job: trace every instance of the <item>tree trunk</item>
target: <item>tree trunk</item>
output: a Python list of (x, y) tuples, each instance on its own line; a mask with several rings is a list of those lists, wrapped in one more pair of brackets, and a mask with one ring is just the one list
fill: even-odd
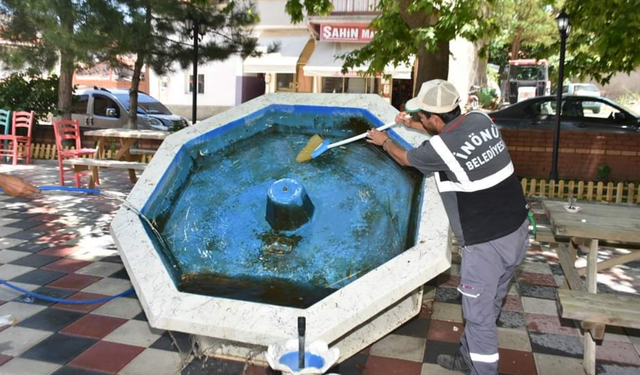
[(519, 28), (518, 28), (515, 35), (513, 40), (512, 41), (511, 46), (510, 59), (514, 60), (519, 58), (519, 54), (521, 43), (522, 35), (524, 31), (523, 29)]
[(131, 83), (131, 87), (129, 92), (130, 96), (129, 103), (130, 101), (129, 111), (129, 115), (128, 119), (127, 128), (132, 129), (137, 129), (137, 119), (138, 97), (140, 78), (142, 70), (144, 63), (144, 54), (138, 54), (135, 64)]
[[(71, 111), (73, 94), (73, 79), (75, 68), (75, 56), (74, 51), (70, 48), (63, 48), (59, 51), (60, 55), (60, 74), (59, 81), (58, 104), (58, 108), (61, 112), (62, 119), (69, 120), (73, 119)], [(64, 29), (69, 35), (73, 35), (74, 25), (75, 21), (71, 12), (64, 12), (64, 11), (59, 14), (60, 18), (60, 27)]]
[[(416, 94), (423, 82), (433, 79), (448, 79), (449, 57), (449, 41), (440, 40), (437, 44), (437, 49), (432, 52), (428, 51), (424, 45), (419, 46), (416, 56), (418, 61), (418, 69), (416, 81), (414, 83), (414, 95)], [(410, 13), (406, 10), (413, 4), (413, 0), (399, 0), (400, 16), (407, 24), (411, 29), (415, 29), (425, 27), (436, 24), (438, 20), (437, 13), (427, 14), (419, 11)]]
[(475, 57), (473, 69), (473, 74), (470, 78), (473, 85), (483, 87), (487, 87), (487, 69), (488, 57), (486, 52), (484, 57), (481, 56), (480, 52), (484, 46), (488, 44), (485, 40), (478, 40), (474, 45), (475, 52)]
[[(132, 129), (137, 129), (137, 119), (138, 97), (139, 87), (141, 74), (144, 63), (145, 62), (146, 54), (144, 47), (141, 47), (138, 51), (131, 83), (130, 94), (130, 106), (127, 128)], [(145, 7), (146, 14), (145, 17), (145, 32), (148, 37), (151, 37), (152, 10), (151, 7), (150, 2), (146, 2)]]
[(437, 49), (433, 52), (428, 51), (424, 46), (420, 46), (417, 53), (418, 67), (417, 78), (414, 87), (414, 95), (418, 92), (422, 83), (434, 79), (448, 80), (449, 60), (449, 41), (439, 41), (437, 45)]
[(62, 119), (71, 120), (71, 112), (73, 89), (73, 84), (74, 66), (73, 55), (70, 53), (61, 52), (61, 61), (59, 83), (58, 107), (61, 112)]

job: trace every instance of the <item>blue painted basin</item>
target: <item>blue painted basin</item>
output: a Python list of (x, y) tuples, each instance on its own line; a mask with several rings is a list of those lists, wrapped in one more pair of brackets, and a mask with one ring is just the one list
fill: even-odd
[[(364, 132), (370, 127), (383, 125), (374, 115), (364, 109), (289, 105), (272, 105), (208, 132), (182, 146), (142, 210), (155, 225), (166, 246), (156, 245), (178, 289), (185, 292), (294, 307), (308, 307), (335, 291), (415, 245), (421, 195), (422, 175), (399, 166), (377, 147), (362, 141), (329, 151), (308, 163), (297, 164), (295, 158), (313, 134), (320, 133), (324, 139), (336, 141)], [(267, 218), (268, 191), (280, 179), (291, 179), (302, 185), (313, 205), (309, 220), (292, 229), (275, 229)], [(391, 135), (405, 147), (409, 146), (391, 131)]]

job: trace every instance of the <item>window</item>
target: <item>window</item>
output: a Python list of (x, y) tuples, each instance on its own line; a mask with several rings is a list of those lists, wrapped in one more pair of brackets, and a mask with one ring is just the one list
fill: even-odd
[(617, 109), (605, 103), (597, 101), (583, 101), (582, 106), (584, 110), (584, 117), (587, 118), (597, 119), (595, 118), (604, 119), (616, 119), (619, 115), (620, 111)]
[[(198, 90), (197, 93), (200, 94), (204, 94), (204, 82), (205, 82), (204, 78), (204, 74), (198, 74), (198, 80), (197, 85)], [(189, 88), (188, 93), (192, 93), (193, 91), (193, 75), (189, 75)]]
[(291, 73), (287, 74), (283, 74), (280, 73), (276, 74), (276, 91), (294, 91), (294, 74)]
[(119, 118), (120, 118), (120, 109), (116, 102), (109, 98), (105, 96), (101, 95), (94, 95), (93, 106), (93, 112), (95, 116), (111, 117), (107, 115), (107, 109), (114, 108), (116, 115), (112, 117)]
[(528, 107), (523, 111), (529, 116), (536, 117), (543, 116), (556, 115), (556, 101), (554, 98), (553, 100), (549, 100), (537, 102)]
[(74, 95), (72, 99), (71, 113), (75, 114), (85, 114), (87, 113), (88, 95)]
[(341, 77), (326, 77), (322, 79), (322, 93), (342, 93), (343, 87), (343, 78)]

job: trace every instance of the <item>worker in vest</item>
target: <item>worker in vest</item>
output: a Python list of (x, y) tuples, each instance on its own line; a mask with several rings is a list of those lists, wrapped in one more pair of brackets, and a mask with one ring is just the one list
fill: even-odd
[(425, 174), (433, 174), (453, 231), (462, 250), (461, 280), (458, 289), (462, 296), (462, 310), (466, 322), (459, 352), (454, 355), (439, 355), (436, 361), (446, 369), (474, 375), (497, 375), (499, 355), (496, 323), (501, 311), (501, 306), (516, 267), (524, 258), (528, 244), (528, 212), (525, 199), (505, 144), (497, 127), (486, 114), (476, 111), (461, 115), (459, 94), (452, 84), (443, 80), (432, 80), (423, 83), (417, 96), (406, 103), (404, 112), (398, 114), (395, 121), (409, 128), (430, 134), (430, 139), (408, 152), (393, 142), (386, 133), (371, 129), (368, 133), (368, 142), (381, 146), (395, 161), (404, 166), (413, 166)]

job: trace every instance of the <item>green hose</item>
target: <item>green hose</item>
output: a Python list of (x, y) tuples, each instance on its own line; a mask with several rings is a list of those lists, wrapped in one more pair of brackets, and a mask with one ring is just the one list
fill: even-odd
[(537, 232), (537, 228), (533, 213), (530, 211), (528, 211), (528, 217), (530, 222), (532, 226), (532, 232), (534, 236), (535, 236)]

